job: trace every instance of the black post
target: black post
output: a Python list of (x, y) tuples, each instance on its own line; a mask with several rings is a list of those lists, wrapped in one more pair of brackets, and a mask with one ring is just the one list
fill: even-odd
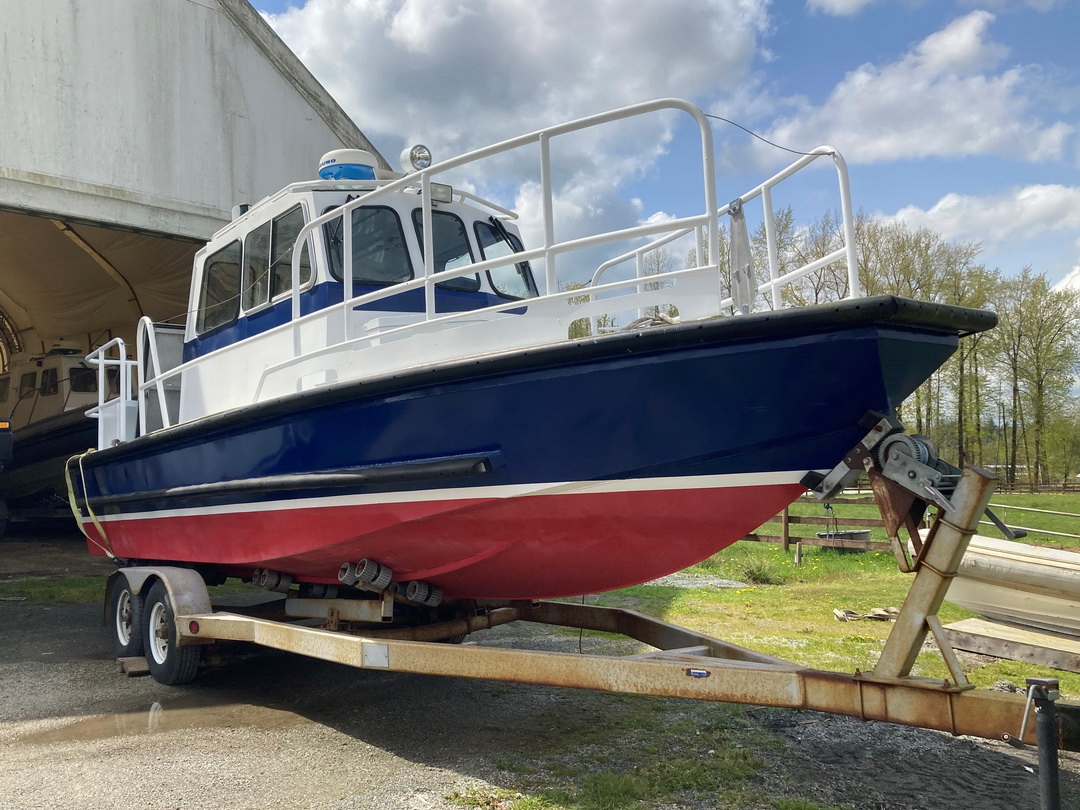
[(1033, 687), (1032, 696), (1036, 711), (1036, 739), (1038, 751), (1039, 783), (1040, 788), (1041, 810), (1060, 810), (1059, 770), (1058, 765), (1058, 738), (1059, 734), (1057, 712), (1055, 702), (1060, 695), (1058, 678), (1027, 678), (1026, 682), (1029, 688)]

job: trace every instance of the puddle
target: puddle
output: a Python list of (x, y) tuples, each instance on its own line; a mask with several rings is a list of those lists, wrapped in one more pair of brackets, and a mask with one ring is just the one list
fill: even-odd
[(150, 735), (169, 731), (214, 728), (247, 728), (263, 730), (285, 729), (308, 723), (307, 719), (291, 712), (243, 704), (209, 705), (202, 701), (188, 698), (164, 702), (154, 702), (145, 710), (89, 717), (64, 726), (20, 737), (17, 742), (30, 745), (74, 741), (88, 741), (130, 736)]

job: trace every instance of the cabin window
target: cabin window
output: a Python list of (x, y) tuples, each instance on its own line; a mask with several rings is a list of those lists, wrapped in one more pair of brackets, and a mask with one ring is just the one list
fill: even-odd
[(221, 326), (234, 322), (237, 318), (239, 307), (241, 274), (240, 270), (241, 248), (240, 242), (236, 241), (213, 254), (205, 261), (201, 281), (200, 295), (196, 325), (196, 333), (201, 335)]
[(97, 391), (97, 384), (96, 373), (93, 369), (82, 367), (76, 367), (69, 370), (70, 389), (74, 393), (88, 393)]
[[(535, 285), (527, 262), (494, 267), (487, 272), (491, 286), (500, 296), (519, 299), (537, 296)], [(487, 222), (477, 221), (475, 225), (477, 240), (480, 247), (483, 259), (493, 259), (522, 250), (520, 240), (514, 235)]]
[(37, 386), (37, 372), (31, 372), (21, 375), (19, 386), (19, 398), (20, 400), (36, 392)]
[[(292, 290), (292, 270), (293, 250), (298, 235), (305, 222), (303, 211), (299, 205), (274, 220), (272, 228), (270, 280), (271, 284), (270, 294), (271, 298)], [(300, 283), (302, 287), (311, 280), (312, 269), (307, 239), (301, 249), (300, 268)]]
[[(264, 305), (273, 298), (291, 290), (292, 257), (295, 241), (305, 221), (302, 209), (299, 205), (284, 214), (265, 223), (249, 233), (244, 242), (243, 309), (249, 311)], [(306, 241), (301, 256), (301, 286), (310, 281), (312, 270)]]
[[(352, 210), (352, 274), (354, 283), (386, 285), (409, 280), (414, 277), (399, 217), (393, 209), (382, 207), (363, 207)], [(336, 278), (343, 279), (342, 258), (343, 252), (342, 219), (338, 218), (324, 225), (325, 234), (329, 247), (331, 271)]]
[(58, 390), (58, 371), (54, 368), (47, 368), (42, 370), (41, 377), (41, 387), (40, 392), (42, 396), (48, 396), (57, 394)]
[[(466, 227), (460, 218), (452, 213), (441, 211), (432, 211), (434, 262), (434, 274), (468, 266), (474, 262), (468, 240)], [(480, 278), (476, 274), (446, 280), (439, 283), (439, 287), (469, 292), (477, 292), (480, 288)], [(422, 251), (424, 242), (422, 209), (416, 209), (413, 213), (414, 223)]]
[(0, 377), (0, 402), (6, 402), (8, 399), (10, 391), (10, 377)]
[(269, 302), (269, 266), (271, 223), (267, 222), (249, 233), (244, 240), (243, 296), (242, 301), (244, 310), (250, 310)]

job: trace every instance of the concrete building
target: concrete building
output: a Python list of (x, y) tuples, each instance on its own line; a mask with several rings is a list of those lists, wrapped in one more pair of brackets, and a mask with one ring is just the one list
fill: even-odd
[(257, 200), (288, 183), (315, 177), (318, 158), (331, 148), (354, 147), (378, 152), (246, 0), (35, 0), (0, 0), (0, 106), (5, 112), (0, 132), (0, 362), (5, 368), (12, 352), (46, 350), (53, 339), (76, 341), (85, 348), (119, 334), (131, 334), (139, 315), (159, 320), (183, 318), (192, 257), (199, 244), (228, 221), (233, 204)]

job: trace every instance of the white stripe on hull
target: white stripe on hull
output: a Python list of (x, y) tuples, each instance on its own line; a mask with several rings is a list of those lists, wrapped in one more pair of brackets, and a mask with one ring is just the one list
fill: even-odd
[[(578, 482), (560, 482), (402, 491), (372, 494), (361, 494), (229, 504), (214, 506), (160, 510), (96, 516), (100, 523), (204, 515), (243, 513), (399, 503), (496, 499), (553, 495), (729, 488), (796, 484), (805, 476), (807, 470), (777, 472), (648, 478)], [(91, 519), (84, 517), (83, 522), (89, 524)]]

